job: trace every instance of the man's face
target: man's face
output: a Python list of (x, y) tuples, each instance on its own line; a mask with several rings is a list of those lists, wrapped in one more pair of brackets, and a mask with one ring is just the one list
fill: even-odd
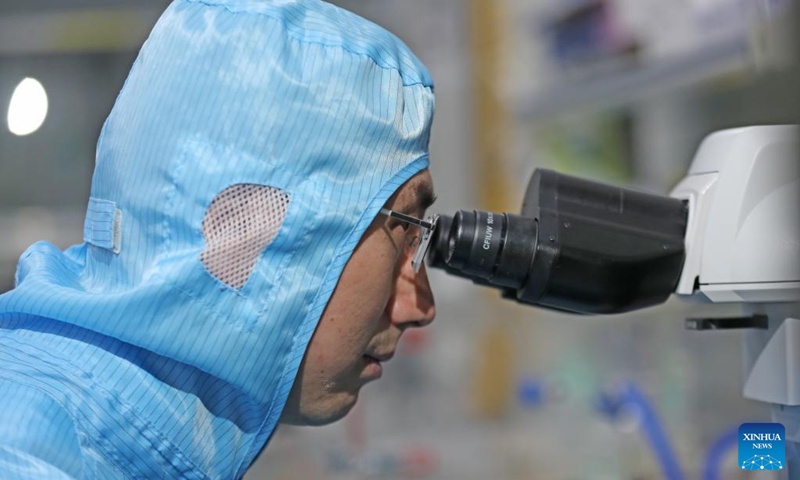
[[(311, 340), (283, 413), (281, 422), (300, 425), (320, 425), (330, 423), (344, 417), (356, 402), (359, 390), (364, 384), (381, 376), (383, 363), (392, 358), (404, 329), (429, 325), (435, 316), (434, 302), (424, 265), (417, 274), (410, 263), (413, 249), (408, 246), (420, 233), (420, 228), (379, 214), (366, 232), (344, 269), (342, 275)], [(386, 208), (421, 218), (433, 200), (433, 186), (429, 170), (423, 170), (408, 181), (387, 201)]]

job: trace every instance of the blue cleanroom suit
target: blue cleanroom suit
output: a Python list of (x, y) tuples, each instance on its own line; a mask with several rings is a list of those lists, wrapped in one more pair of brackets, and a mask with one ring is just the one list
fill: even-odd
[(82, 242), (62, 252), (46, 241), (31, 245), (19, 260), (15, 289), (0, 296), (0, 479), (240, 478), (272, 436), (308, 343), (344, 267), (364, 231), (399, 186), (428, 165), (428, 141), (434, 105), (432, 80), (425, 68), (401, 41), (380, 27), (329, 4), (313, 0), (177, 0), (168, 7), (143, 46), (101, 132)]

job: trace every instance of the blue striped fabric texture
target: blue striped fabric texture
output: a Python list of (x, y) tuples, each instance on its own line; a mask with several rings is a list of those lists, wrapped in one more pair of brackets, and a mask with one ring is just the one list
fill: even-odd
[[(341, 9), (319, 1), (177, 0), (168, 7), (142, 48), (99, 138), (87, 223), (96, 227), (83, 243), (62, 251), (44, 241), (30, 246), (19, 261), (16, 288), (0, 297), (0, 478), (180, 478), (217, 479), (240, 478), (273, 433), (309, 341), (347, 260), (383, 204), (406, 180), (428, 166), (428, 143), (434, 107), (433, 85), (429, 73), (403, 43), (384, 29)], [(267, 185), (285, 191), (291, 199), (279, 233), (260, 256), (246, 284), (237, 290), (215, 279), (201, 264), (203, 216), (216, 195), (233, 184)], [(113, 212), (118, 209), (123, 219), (114, 233)], [(119, 234), (119, 251), (113, 249), (113, 234)]]

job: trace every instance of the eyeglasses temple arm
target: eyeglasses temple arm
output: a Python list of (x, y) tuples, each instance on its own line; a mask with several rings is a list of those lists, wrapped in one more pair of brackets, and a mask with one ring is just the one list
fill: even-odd
[(430, 230), (434, 228), (433, 224), (416, 218), (411, 216), (384, 208), (379, 211), (388, 216), (393, 217), (405, 222), (417, 225)]

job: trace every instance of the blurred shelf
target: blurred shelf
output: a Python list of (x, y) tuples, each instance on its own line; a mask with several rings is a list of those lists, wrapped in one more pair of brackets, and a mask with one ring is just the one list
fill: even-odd
[(647, 65), (607, 74), (576, 82), (567, 82), (543, 89), (531, 98), (515, 102), (518, 106), (514, 111), (520, 121), (534, 122), (569, 113), (594, 111), (625, 106), (660, 93), (699, 86), (728, 75), (746, 72), (752, 61), (748, 43), (744, 37), (703, 47), (693, 52)]
[(169, 2), (168, 0), (18, 0), (14, 1), (8, 0), (0, 1), (0, 15), (22, 13), (39, 13), (56, 11), (61, 12), (69, 10), (87, 9), (103, 9), (113, 7), (140, 7), (147, 4), (159, 6), (163, 10)]
[(117, 0), (109, 6), (102, 6), (102, 2), (79, 1), (68, 3), (61, 8), (43, 8), (38, 11), (23, 10), (19, 11), (8, 11), (0, 8), (0, 56), (118, 52), (135, 52), (139, 49), (164, 9), (163, 1), (150, 0), (136, 3), (125, 0)]

